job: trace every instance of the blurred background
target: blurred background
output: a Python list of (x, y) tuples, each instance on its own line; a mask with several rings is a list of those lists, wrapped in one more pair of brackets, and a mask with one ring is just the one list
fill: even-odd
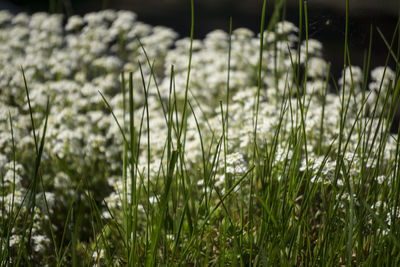
[[(190, 0), (0, 0), (0, 9), (7, 9), (14, 13), (25, 11), (29, 13), (40, 11), (63, 13), (67, 16), (78, 14), (82, 15), (86, 13), (109, 8), (118, 10), (122, 9), (133, 11), (138, 14), (138, 19), (152, 25), (164, 25), (172, 28), (183, 37), (188, 36), (190, 32)], [(364, 54), (368, 46), (370, 27), (372, 26), (374, 31), (373, 40), (373, 57), (371, 62), (373, 66), (384, 65), (388, 50), (376, 29), (380, 29), (390, 42), (400, 13), (400, 0), (350, 0), (350, 26), (349, 33), (352, 64), (362, 66)], [(262, 4), (264, 0), (195, 0), (195, 38), (201, 38), (214, 29), (222, 29), (227, 31), (229, 27), (229, 18), (233, 17), (233, 28), (246, 27), (255, 32), (259, 31)], [(332, 69), (335, 77), (339, 77), (343, 64), (343, 50), (345, 22), (345, 0), (308, 0), (309, 18), (309, 36), (322, 42), (324, 46), (324, 53), (325, 59), (332, 62)], [(298, 25), (298, 0), (288, 0), (285, 7), (286, 19)], [(267, 17), (272, 14), (275, 0), (268, 0)]]

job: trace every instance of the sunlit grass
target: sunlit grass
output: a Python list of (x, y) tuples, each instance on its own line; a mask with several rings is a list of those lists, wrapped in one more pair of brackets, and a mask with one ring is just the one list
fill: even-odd
[[(27, 135), (33, 142), (15, 140), (15, 118), (8, 109), (7, 122), (11, 142), (8, 150), (0, 150), (8, 159), (1, 166), (1, 222), (0, 265), (33, 266), (44, 264), (59, 266), (153, 266), (157, 265), (322, 266), (397, 266), (400, 261), (400, 208), (400, 128), (395, 133), (390, 131), (399, 110), (400, 70), (398, 59), (400, 48), (394, 47), (400, 36), (397, 26), (390, 41), (377, 29), (388, 49), (386, 65), (369, 76), (373, 53), (371, 36), (362, 70), (352, 65), (348, 46), (349, 4), (347, 0), (343, 63), (345, 71), (338, 83), (330, 72), (330, 63), (316, 63), (320, 58), (318, 44), (308, 37), (308, 22), (307, 1), (299, 1), (298, 40), (294, 41), (297, 27), (280, 22), (285, 2), (279, 0), (270, 22), (266, 24), (266, 0), (261, 9), (261, 23), (258, 41), (244, 28), (233, 31), (231, 18), (224, 41), (218, 40), (209, 47), (194, 40), (195, 20), (192, 0), (190, 38), (175, 45), (164, 61), (178, 61), (165, 68), (163, 79), (159, 73), (159, 58), (151, 58), (153, 50), (146, 47), (146, 37), (135, 36), (137, 63), (135, 71), (119, 74), (119, 88), (107, 87), (96, 90), (97, 101), (80, 107), (81, 111), (102, 110), (94, 128), (104, 135), (113, 127), (116, 134), (96, 144), (94, 149), (80, 157), (53, 152), (47, 140), (57, 140), (52, 131), (52, 111), (57, 107), (56, 96), (47, 96), (46, 107), (41, 107), (31, 100), (30, 82), (22, 71), (25, 93), (24, 103), (18, 103), (30, 122)], [(207, 54), (208, 49), (214, 53), (210, 65), (215, 63), (216, 82), (208, 79), (207, 65), (199, 63)], [(114, 52), (125, 56), (124, 39), (117, 35)], [(54, 184), (59, 171), (65, 174), (65, 192)], [(101, 66), (94, 70), (88, 69), (88, 76), (103, 72)], [(249, 42), (253, 50), (254, 58), (246, 58)], [(240, 75), (250, 83), (243, 87), (236, 77)], [(20, 178), (17, 161), (27, 172)], [(187, 52), (186, 61), (181, 61), (182, 46)], [(391, 61), (395, 61), (396, 70), (392, 72), (388, 66)], [(99, 126), (108, 117), (112, 123)], [(223, 65), (217, 60), (225, 54)], [(82, 125), (91, 124), (87, 116)], [(82, 72), (73, 77), (82, 79)]]

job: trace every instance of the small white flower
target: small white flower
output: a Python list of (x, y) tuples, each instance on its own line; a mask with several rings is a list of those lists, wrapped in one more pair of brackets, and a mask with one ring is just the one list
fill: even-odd
[(75, 15), (70, 17), (69, 17), (68, 21), (65, 27), (66, 30), (69, 31), (78, 30), (84, 25), (84, 21), (83, 18), (77, 15)]
[(384, 175), (379, 175), (381, 176), (377, 176), (376, 179), (377, 183), (381, 185), (382, 184), (386, 181), (386, 176)]
[[(317, 78), (322, 78), (326, 76), (327, 72), (327, 64), (325, 60), (321, 58), (317, 57), (311, 57), (310, 59), (309, 57), (307, 73), (310, 76), (308, 77)], [(318, 90), (321, 91), (323, 90)]]
[(342, 76), (339, 80), (339, 85), (343, 86), (343, 78), (344, 76), (345, 80), (347, 86), (352, 85), (359, 85), (362, 81), (363, 77), (363, 73), (361, 68), (357, 66), (347, 66), (345, 70), (343, 71), (342, 72)]
[(288, 34), (294, 32), (298, 32), (299, 30), (292, 22), (286, 21), (280, 21), (282, 22), (278, 22), (275, 26), (275, 30), (276, 34), (281, 35), (283, 35)]

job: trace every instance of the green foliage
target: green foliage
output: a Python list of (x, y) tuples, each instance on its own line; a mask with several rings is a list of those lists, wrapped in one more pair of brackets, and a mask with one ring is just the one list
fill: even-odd
[[(265, 28), (266, 0), (262, 9), (260, 35), (256, 39), (248, 29), (233, 29), (231, 19), (228, 34), (221, 31), (212, 32), (202, 41), (194, 39), (194, 9), (191, 0), (191, 38), (175, 41), (176, 35), (168, 29), (149, 26), (136, 21), (133, 13), (107, 11), (70, 19), (65, 27), (66, 36), (57, 28), (45, 23), (59, 21), (58, 17), (42, 15), (14, 17), (1, 12), (0, 26), (6, 28), (0, 37), (12, 51), (10, 60), (27, 64), (17, 76), (4, 72), (5, 82), (10, 89), (0, 91), (1, 107), (0, 126), (10, 131), (0, 131), (0, 175), (1, 179), (0, 210), (0, 266), (33, 266), (46, 264), (53, 266), (153, 266), (157, 265), (324, 266), (340, 265), (397, 266), (400, 261), (400, 130), (395, 133), (390, 131), (398, 109), (400, 85), (398, 57), (400, 50), (395, 48), (398, 26), (390, 41), (377, 29), (389, 50), (385, 66), (369, 71), (373, 54), (371, 37), (363, 69), (350, 64), (347, 2), (343, 75), (337, 84), (330, 71), (330, 65), (322, 57), (322, 45), (308, 37), (307, 1), (299, 1), (299, 28), (283, 20), (284, 1), (279, 1), (272, 19)], [(48, 62), (33, 65), (23, 59), (34, 55), (49, 56)], [(12, 39), (12, 35), (31, 44), (31, 52)], [(47, 36), (42, 40), (30, 35), (24, 27)], [(396, 72), (387, 66), (394, 57)], [(64, 58), (65, 62), (52, 62), (51, 58)], [(1, 68), (7, 67), (6, 60), (1, 58)], [(75, 59), (67, 60), (66, 51)], [(18, 23), (25, 26), (13, 28)]]

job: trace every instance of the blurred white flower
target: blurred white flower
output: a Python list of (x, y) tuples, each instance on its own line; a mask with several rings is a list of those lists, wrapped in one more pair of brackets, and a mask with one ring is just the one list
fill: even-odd
[(328, 65), (324, 59), (317, 57), (311, 57), (310, 59), (309, 57), (307, 73), (309, 77), (314, 78), (324, 78), (327, 74), (327, 67)]
[(65, 27), (66, 30), (69, 31), (79, 30), (84, 24), (84, 22), (83, 18), (77, 15), (74, 15), (70, 17), (69, 16), (68, 21)]

